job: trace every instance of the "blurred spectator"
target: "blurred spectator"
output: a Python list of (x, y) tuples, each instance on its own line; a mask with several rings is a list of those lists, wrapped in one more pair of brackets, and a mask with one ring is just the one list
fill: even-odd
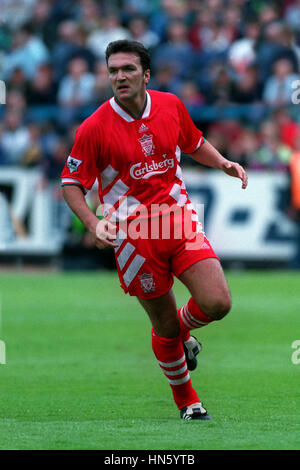
[[(5, 22), (0, 25), (0, 72), (6, 83), (6, 107), (0, 108), (0, 114), (5, 115), (1, 124), (0, 151), (0, 163), (35, 165), (48, 160), (61, 139), (66, 139), (68, 146), (73, 131), (90, 109), (101, 104), (113, 95), (108, 79), (104, 55), (108, 42), (122, 38), (131, 38), (142, 42), (151, 50), (152, 66), (149, 88), (176, 93), (200, 120), (197, 125), (204, 130), (208, 127), (211, 138), (222, 146), (229, 157), (245, 163), (252, 150), (257, 155), (270, 153), (271, 143), (254, 131), (260, 127), (261, 120), (267, 116), (278, 126), (279, 138), (276, 154), (280, 141), (284, 148), (295, 148), (299, 125), (295, 107), (290, 114), (286, 109), (294, 90), (289, 86), (299, 71), (300, 57), (299, 38), (300, 0), (273, 2), (233, 0), (205, 0), (201, 2), (176, 0), (130, 0), (126, 1), (70, 0), (21, 0), (17, 3), (4, 0), (1, 4), (1, 17)], [(232, 122), (228, 121), (229, 129), (223, 124), (217, 131), (213, 131), (210, 124), (217, 114), (246, 119), (240, 127), (240, 141), (233, 136)], [(26, 125), (26, 120), (38, 120), (39, 115), (44, 121), (35, 126), (32, 122)], [(273, 169), (273, 157), (268, 161)], [(204, 104), (203, 113), (198, 110)], [(248, 128), (254, 123), (256, 128)]]
[(105, 58), (105, 51), (108, 44), (113, 41), (121, 39), (125, 39), (129, 38), (129, 33), (127, 29), (121, 26), (119, 17), (114, 14), (109, 14), (102, 19), (102, 26), (98, 29), (94, 30), (87, 38), (87, 45), (97, 58), (101, 59)]
[(21, 112), (14, 110), (8, 110), (4, 117), (2, 125), (0, 129), (0, 146), (5, 159), (4, 162), (7, 165), (14, 165), (21, 164), (25, 151), (29, 148), (30, 142), (30, 133), (27, 127), (24, 126), (23, 121), (23, 116)]
[(94, 75), (88, 72), (88, 66), (85, 60), (81, 58), (74, 58), (69, 62), (68, 67), (69, 72), (62, 80), (59, 86), (58, 93), (58, 101), (63, 110), (61, 117), (61, 124), (69, 125), (77, 115), (76, 111), (79, 107), (90, 104), (92, 102), (95, 83), (95, 79)]
[(52, 4), (51, 18), (58, 24), (69, 19), (75, 19), (75, 20), (79, 17), (80, 11), (80, 3), (76, 0), (77, 1), (71, 0), (50, 0)]
[(0, 26), (0, 49), (1, 53), (0, 58), (0, 63), (1, 65), (3, 51), (7, 51), (11, 46), (12, 42), (12, 33), (8, 25), (1, 21)]
[(145, 18), (141, 16), (134, 16), (129, 22), (128, 26), (130, 35), (129, 38), (136, 41), (141, 42), (144, 46), (150, 50), (154, 48), (158, 45), (159, 41), (159, 36), (154, 32), (149, 29), (147, 22)]
[(252, 169), (267, 169), (287, 172), (289, 167), (290, 160), (292, 152), (291, 148), (282, 143), (280, 139), (278, 126), (274, 121), (270, 120), (264, 122), (261, 128), (260, 137), (259, 149), (249, 157), (248, 167)]
[(243, 37), (236, 40), (232, 43), (229, 49), (228, 54), (228, 59), (230, 64), (238, 74), (242, 74), (246, 71), (247, 67), (253, 63), (256, 57), (255, 49), (255, 45), (257, 40), (259, 36), (259, 26), (257, 22), (251, 22), (246, 24), (245, 29), (245, 33)]
[(172, 66), (175, 74), (181, 78), (190, 78), (192, 74), (194, 66), (194, 52), (192, 47), (188, 40), (188, 31), (184, 22), (178, 20), (171, 23), (167, 31), (168, 42), (157, 48), (153, 54), (152, 63), (155, 71), (159, 68), (166, 65)]
[(170, 92), (176, 94), (179, 90), (183, 83), (182, 79), (179, 78), (174, 71), (174, 67), (171, 65), (163, 65), (157, 69), (155, 74), (152, 75), (149, 84), (149, 89), (155, 89), (159, 91), (166, 92)]
[(262, 91), (262, 86), (260, 82), (257, 67), (253, 66), (247, 66), (244, 71), (240, 73), (239, 79), (235, 82), (235, 86), (233, 87), (232, 98), (234, 102), (242, 104), (246, 104), (257, 103), (261, 101)]
[(260, 27), (262, 27), (278, 20), (280, 16), (279, 14), (280, 6), (280, 2), (278, 2), (277, 6), (275, 2), (260, 2), (260, 7), (258, 12), (259, 16), (259, 21)]
[[(258, 142), (256, 129), (248, 127), (244, 127), (241, 142), (243, 149), (243, 157), (240, 161), (240, 163), (244, 165), (247, 169), (249, 166), (249, 160), (253, 154), (257, 151), (259, 143)], [(229, 155), (230, 158), (230, 152), (228, 155)]]
[(38, 0), (35, 4), (32, 10), (31, 18), (29, 20), (29, 24), (31, 28), (34, 35), (40, 38), (49, 50), (52, 49), (54, 43), (55, 43), (57, 31), (57, 23), (52, 16), (52, 8), (53, 4), (52, 0)]
[(75, 41), (75, 45), (74, 50), (70, 52), (69, 56), (67, 58), (67, 62), (74, 58), (79, 57), (83, 58), (88, 64), (89, 71), (93, 71), (95, 63), (97, 59), (95, 54), (91, 51), (87, 44), (88, 35), (85, 30), (79, 27), (76, 32)]
[(226, 37), (229, 38), (230, 44), (239, 36), (241, 28), (241, 9), (238, 3), (230, 2), (225, 6), (223, 17), (224, 15), (223, 22), (224, 20), (223, 28)]
[(7, 89), (10, 90), (18, 91), (24, 95), (24, 97), (27, 96), (28, 90), (30, 85), (29, 84), (30, 82), (26, 77), (23, 70), (19, 67), (16, 67), (12, 72), (9, 82), (7, 84)]
[(198, 12), (192, 25), (189, 32), (189, 38), (194, 47), (198, 49), (203, 49), (208, 41), (209, 32), (212, 24), (215, 22), (216, 14), (210, 9), (204, 5)]
[(252, 155), (257, 149), (258, 145), (256, 132), (252, 129), (241, 126), (240, 127), (236, 126), (236, 130), (233, 124), (231, 130), (229, 126), (229, 130), (227, 132), (227, 143), (226, 154), (229, 159), (238, 163), (247, 168), (248, 164), (249, 155)]
[(92, 0), (84, 0), (80, 2), (80, 10), (78, 19), (81, 28), (86, 34), (90, 34), (92, 30), (93, 31), (99, 28), (101, 23), (100, 13), (100, 9), (99, 5), (96, 1)]
[(203, 96), (199, 91), (197, 86), (195, 82), (191, 81), (185, 81), (180, 88), (178, 92), (178, 96), (183, 102), (187, 108), (195, 107), (203, 105), (205, 100)]
[(281, 139), (282, 143), (286, 145), (295, 150), (299, 141), (300, 124), (294, 121), (291, 117), (287, 109), (283, 107), (278, 109), (274, 111), (274, 120), (278, 126), (280, 139)]
[(9, 24), (13, 31), (14, 31), (30, 19), (32, 14), (32, 10), (34, 6), (38, 0), (20, 0), (16, 1), (6, 0), (1, 0), (1, 21), (4, 23)]
[(81, 58), (73, 58), (68, 65), (68, 74), (62, 81), (59, 88), (58, 95), (59, 102), (62, 106), (71, 107), (81, 106), (81, 105), (90, 103), (91, 99), (95, 80), (93, 74), (89, 73), (87, 63)]
[(159, 6), (160, 0), (153, 0), (150, 2), (147, 0), (126, 0), (126, 2), (124, 2), (123, 7), (122, 14), (125, 20), (127, 20), (132, 17), (137, 15), (141, 15), (149, 17), (153, 12), (157, 10)]
[[(224, 21), (224, 17), (225, 13), (218, 15), (214, 9), (203, 5), (196, 17), (195, 22), (190, 32), (190, 37), (192, 44), (203, 52), (215, 54), (225, 52), (228, 48), (232, 40), (236, 38), (230, 26), (228, 29)], [(221, 6), (221, 2), (217, 2), (218, 5)]]
[(76, 48), (77, 36), (77, 23), (71, 20), (67, 20), (60, 23), (57, 34), (57, 39), (52, 51), (51, 56), (55, 70), (57, 79), (60, 79), (63, 75), (65, 71), (65, 67), (68, 59), (73, 52)]
[(288, 59), (282, 58), (277, 60), (274, 64), (273, 69), (273, 75), (266, 81), (263, 92), (263, 101), (272, 106), (281, 106), (287, 104), (291, 104), (292, 102), (291, 98), (294, 91), (292, 85), (294, 81), (298, 80), (298, 75), (293, 72), (293, 68), (291, 63)]
[(26, 104), (25, 96), (20, 90), (16, 89), (12, 89), (7, 93), (6, 98), (6, 113), (8, 110), (12, 110), (15, 112), (22, 114), (26, 111)]
[(297, 45), (296, 37), (295, 33), (286, 25), (283, 25), (282, 34), (282, 43), (285, 47), (287, 52), (288, 51), (290, 52), (282, 55), (290, 59), (292, 64), (293, 64), (293, 68), (295, 72), (299, 73), (300, 69), (300, 48), (298, 44)]
[(95, 73), (95, 80), (93, 96), (93, 102), (99, 106), (104, 102), (112, 97), (112, 91), (109, 80), (108, 75), (106, 63), (105, 61), (100, 61), (96, 64)]
[(246, 159), (249, 151), (253, 151), (255, 149), (256, 139), (251, 131), (244, 129), (236, 120), (227, 120), (212, 124), (208, 129), (206, 135), (208, 141), (218, 149), (218, 151), (231, 160), (246, 166)]
[(151, 30), (155, 32), (160, 38), (161, 42), (165, 42), (167, 39), (167, 30), (169, 26), (172, 22), (176, 20), (180, 20), (184, 22), (187, 18), (189, 12), (187, 3), (179, 0), (160, 0), (160, 7), (156, 9), (150, 17), (149, 25)]
[(27, 95), (27, 99), (29, 104), (35, 104), (39, 105), (46, 104), (56, 104), (57, 84), (54, 77), (52, 66), (48, 64), (44, 64), (39, 67), (29, 87)]
[(45, 183), (49, 183), (58, 182), (65, 163), (67, 157), (70, 151), (70, 147), (69, 143), (66, 139), (62, 138), (58, 138), (53, 146), (52, 152), (44, 159), (42, 168), (44, 177)]
[(271, 75), (274, 62), (281, 58), (286, 58), (292, 63), (293, 69), (295, 72), (299, 70), (299, 63), (298, 56), (291, 43), (291, 39), (288, 34), (286, 28), (283, 23), (278, 21), (266, 25), (262, 32), (260, 38), (257, 42), (256, 49), (256, 58), (257, 64), (260, 70), (261, 80), (264, 81)]
[(284, 17), (287, 23), (294, 32), (299, 33), (300, 33), (300, 0), (295, 0), (292, 4), (288, 5), (285, 12)]
[(76, 57), (81, 57), (87, 62), (89, 70), (92, 71), (95, 63), (96, 58), (92, 51), (89, 48), (87, 44), (87, 35), (85, 31), (79, 27), (75, 21), (68, 20), (61, 23), (58, 29), (58, 40), (53, 48), (51, 56), (53, 65), (55, 72), (55, 77), (59, 82), (67, 72), (67, 67), (70, 60)]
[[(44, 162), (44, 161), (51, 157), (57, 144), (59, 137), (58, 133), (54, 124), (50, 122), (48, 122), (40, 124), (41, 128), (40, 144), (41, 144), (43, 155), (43, 159), (42, 166)], [(67, 141), (67, 136), (66, 139)]]
[(43, 154), (42, 147), (40, 139), (41, 139), (41, 129), (39, 125), (32, 122), (27, 128), (29, 132), (29, 141), (28, 148), (24, 152), (21, 163), (23, 166), (29, 168), (39, 166), (42, 162)]
[(232, 76), (227, 67), (219, 64), (215, 64), (211, 69), (209, 88), (205, 95), (208, 102), (220, 105), (228, 104), (233, 102), (235, 85)]
[(11, 50), (4, 58), (2, 66), (2, 76), (4, 80), (9, 80), (16, 67), (21, 68), (27, 78), (32, 79), (38, 67), (43, 63), (47, 62), (49, 55), (48, 51), (44, 43), (37, 37), (33, 35), (30, 26), (26, 25), (16, 32), (14, 38)]

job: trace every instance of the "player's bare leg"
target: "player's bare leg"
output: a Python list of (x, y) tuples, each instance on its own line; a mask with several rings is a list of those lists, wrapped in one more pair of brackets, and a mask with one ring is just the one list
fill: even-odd
[(177, 310), (175, 298), (172, 288), (168, 293), (160, 297), (152, 299), (147, 299), (137, 298), (147, 313), (149, 317), (154, 330), (157, 335), (168, 338), (174, 338), (180, 334), (180, 325), (177, 313)]
[(159, 364), (169, 383), (173, 393), (174, 400), (180, 412), (181, 418), (190, 420), (191, 419), (206, 420), (211, 418), (210, 416), (202, 405), (198, 396), (192, 385), (188, 369), (180, 331), (180, 324), (177, 312), (175, 299), (172, 289), (168, 293), (160, 297), (152, 299), (146, 299), (138, 298), (148, 315), (152, 324), (152, 347)]
[(190, 335), (190, 330), (205, 326), (213, 321), (222, 319), (229, 311), (231, 307), (231, 297), (229, 288), (220, 263), (216, 258), (207, 258), (196, 263), (186, 270), (179, 278), (186, 286), (189, 290), (192, 296), (189, 300), (188, 303), (178, 310), (178, 314), (182, 339), (189, 370), (194, 370), (197, 366), (197, 361), (196, 356), (201, 350), (201, 345), (195, 337)]
[(220, 320), (230, 311), (231, 305), (231, 295), (223, 270), (219, 261), (215, 258), (207, 258), (196, 263), (182, 273), (179, 277), (180, 281), (184, 283), (189, 290), (194, 300), (200, 309), (212, 320)]

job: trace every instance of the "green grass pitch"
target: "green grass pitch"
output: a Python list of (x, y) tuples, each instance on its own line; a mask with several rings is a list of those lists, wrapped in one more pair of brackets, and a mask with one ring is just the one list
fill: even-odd
[[(123, 294), (115, 273), (40, 274), (9, 274), (0, 276), (0, 293), (2, 305), (2, 324), (0, 339), (5, 341), (7, 350), (7, 365), (0, 365), (0, 449), (85, 449), (126, 450), (145, 449), (157, 450), (234, 449), (300, 449), (300, 366), (292, 363), (292, 343), (300, 338), (300, 273), (275, 272), (227, 272), (227, 278), (233, 295), (233, 308), (227, 318), (194, 332), (203, 345), (197, 370), (191, 373), (193, 384), (213, 418), (212, 422), (185, 422), (181, 420), (171, 397), (171, 390), (154, 357), (151, 347), (150, 322), (135, 299)], [(179, 307), (188, 300), (188, 291), (176, 280), (174, 288)]]

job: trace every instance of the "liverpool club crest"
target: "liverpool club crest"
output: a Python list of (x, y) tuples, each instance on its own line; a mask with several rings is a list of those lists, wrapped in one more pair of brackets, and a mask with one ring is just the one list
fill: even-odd
[(155, 284), (153, 280), (153, 274), (151, 273), (143, 273), (142, 275), (138, 276), (141, 284), (141, 286), (144, 292), (147, 293), (151, 292), (155, 290)]
[(155, 147), (153, 143), (153, 135), (148, 135), (144, 134), (140, 139), (138, 139), (141, 145), (144, 155), (147, 156), (154, 154)]

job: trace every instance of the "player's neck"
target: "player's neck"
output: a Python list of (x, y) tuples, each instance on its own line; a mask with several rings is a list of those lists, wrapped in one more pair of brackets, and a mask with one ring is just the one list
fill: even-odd
[(129, 100), (124, 99), (120, 100), (115, 95), (115, 99), (118, 104), (129, 114), (135, 119), (140, 119), (146, 107), (147, 103), (147, 97), (146, 90), (142, 94), (138, 96), (134, 99), (127, 99)]

